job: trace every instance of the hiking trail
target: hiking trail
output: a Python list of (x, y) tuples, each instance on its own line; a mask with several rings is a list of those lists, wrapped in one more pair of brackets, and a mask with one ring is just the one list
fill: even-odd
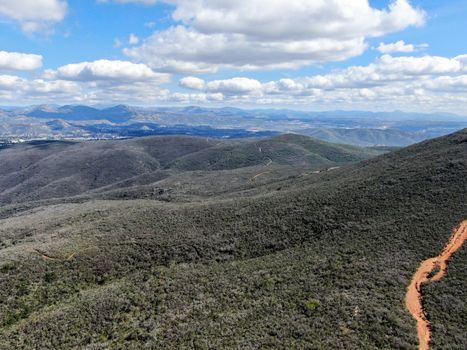
[[(441, 253), (437, 256), (423, 261), (413, 276), (412, 280), (407, 290), (406, 299), (406, 306), (412, 316), (417, 322), (417, 329), (419, 341), (419, 350), (429, 350), (431, 337), (430, 323), (427, 317), (426, 312), (423, 306), (423, 299), (422, 288), (424, 284), (435, 282), (443, 278), (447, 274), (448, 261), (457, 250), (461, 248), (464, 242), (467, 238), (467, 220), (464, 220), (453, 232), (448, 242)], [(435, 275), (429, 276), (434, 273)]]

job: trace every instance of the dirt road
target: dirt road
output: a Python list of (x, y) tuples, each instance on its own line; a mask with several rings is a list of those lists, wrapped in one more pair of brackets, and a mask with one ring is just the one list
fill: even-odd
[(419, 342), (419, 350), (429, 350), (429, 346), (431, 338), (430, 324), (423, 307), (422, 286), (426, 283), (437, 282), (447, 274), (448, 261), (451, 257), (463, 244), (467, 237), (467, 219), (456, 228), (440, 255), (423, 261), (414, 275), (412, 280), (408, 288), (406, 296), (406, 306), (417, 323), (417, 327)]
[[(250, 177), (249, 181), (254, 181), (259, 177), (266, 174), (270, 173), (270, 171), (265, 171), (260, 173), (259, 173), (255, 175), (251, 178)], [(264, 168), (268, 168), (273, 163), (272, 159), (268, 158), (268, 161), (266, 165), (264, 165)], [(261, 149), (260, 150), (261, 152)]]

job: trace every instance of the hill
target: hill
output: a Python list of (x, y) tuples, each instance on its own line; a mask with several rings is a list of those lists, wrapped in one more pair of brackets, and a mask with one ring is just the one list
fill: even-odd
[[(0, 200), (2, 204), (80, 195), (92, 190), (125, 187), (136, 184), (149, 184), (183, 172), (197, 170), (232, 170), (269, 164), (300, 166), (300, 170), (307, 168), (318, 169), (345, 164), (374, 156), (380, 152), (349, 146), (335, 145), (296, 135), (287, 135), (269, 139), (240, 142), (186, 137), (161, 137), (141, 138), (113, 141), (75, 142), (35, 142), (10, 148), (0, 152)], [(247, 169), (248, 173), (256, 171), (256, 169)]]
[(120, 123), (125, 122), (132, 118), (137, 112), (130, 107), (121, 105), (108, 108), (100, 109), (87, 106), (75, 105), (77, 106), (68, 105), (57, 107), (50, 106), (44, 105), (46, 106), (40, 106), (33, 108), (24, 114), (29, 117), (44, 119), (58, 119), (78, 121), (91, 120), (107, 120), (111, 122)]
[[(175, 197), (170, 203), (133, 197), (127, 200), (89, 198), (75, 203), (42, 203), (41, 207), (15, 214), (0, 220), (0, 349), (86, 347), (91, 349), (184, 348), (214, 348), (409, 349), (417, 346), (416, 325), (405, 308), (404, 299), (407, 286), (420, 261), (438, 254), (455, 226), (466, 217), (467, 129), (454, 134), (329, 171), (307, 171), (265, 182), (252, 183), (252, 187), (212, 193), (207, 197)], [(433, 349), (465, 348), (467, 341), (463, 318), (466, 313), (466, 248), (451, 261), (448, 278), (427, 288), (427, 310), (433, 325)], [(303, 154), (315, 141), (295, 139), (293, 143)], [(290, 143), (290, 136), (283, 136), (278, 141)], [(219, 143), (214, 148), (226, 152)]]
[(312, 165), (316, 167), (335, 166), (342, 163), (351, 162), (367, 159), (373, 155), (379, 154), (371, 150), (359, 148), (354, 146), (331, 144), (304, 136), (291, 134), (288, 134), (268, 139), (260, 140), (253, 142), (247, 142), (228, 145), (220, 144), (219, 146), (202, 150), (196, 153), (190, 154), (174, 162), (174, 167), (185, 170), (223, 170), (251, 166), (271, 162), (278, 164), (283, 164), (299, 166)]
[(303, 134), (329, 142), (358, 145), (361, 146), (373, 146), (378, 145), (403, 147), (431, 138), (423, 132), (408, 132), (395, 129), (382, 129), (360, 128), (354, 128), (350, 129), (346, 128), (310, 128), (301, 131)]

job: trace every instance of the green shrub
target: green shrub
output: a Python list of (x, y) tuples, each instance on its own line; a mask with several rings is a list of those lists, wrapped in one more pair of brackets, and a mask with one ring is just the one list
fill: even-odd
[(16, 267), (17, 267), (15, 263), (5, 263), (7, 264), (3, 264), (0, 268), (0, 273), (7, 273), (16, 269)]
[(304, 304), (304, 306), (307, 312), (314, 312), (320, 305), (320, 301), (316, 299), (310, 298), (312, 299), (307, 300)]

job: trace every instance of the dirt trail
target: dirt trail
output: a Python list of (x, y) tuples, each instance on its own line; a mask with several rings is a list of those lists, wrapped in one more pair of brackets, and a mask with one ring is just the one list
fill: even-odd
[[(272, 171), (265, 171), (260, 173), (259, 173), (250, 178), (249, 181), (254, 181), (259, 177), (266, 174), (270, 173)], [(264, 165), (264, 168), (268, 168), (273, 163), (272, 159), (268, 158), (268, 160), (267, 164)]]
[(255, 180), (259, 177), (266, 174), (270, 173), (270, 171), (266, 171), (266, 172), (259, 173), (254, 176), (250, 179), (250, 181), (254, 181)]
[(464, 220), (454, 231), (448, 242), (440, 255), (423, 261), (414, 275), (412, 280), (408, 288), (406, 296), (406, 306), (417, 323), (417, 327), (419, 342), (419, 350), (429, 350), (429, 346), (431, 338), (430, 323), (427, 318), (426, 313), (423, 307), (423, 301), (422, 288), (423, 284), (438, 281), (447, 274), (448, 261), (451, 257), (463, 244), (467, 237), (467, 220)]
[(66, 261), (70, 261), (75, 257), (76, 253), (73, 253), (66, 258), (66, 259), (49, 256), (48, 254), (44, 253), (39, 250), (35, 248), (30, 248), (29, 251), (38, 255), (41, 256), (44, 261), (62, 261), (62, 262)]

